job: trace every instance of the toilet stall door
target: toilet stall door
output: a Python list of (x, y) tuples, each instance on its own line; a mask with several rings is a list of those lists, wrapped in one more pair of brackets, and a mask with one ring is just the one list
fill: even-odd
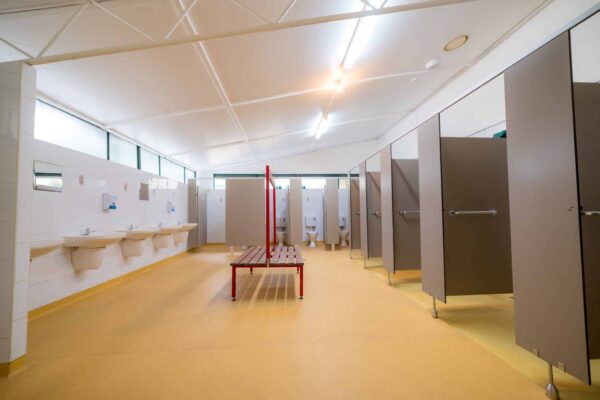
[(360, 199), (359, 178), (350, 178), (350, 203), (351, 243), (351, 249), (361, 249), (361, 238), (360, 205)]
[(589, 353), (589, 358), (594, 359), (600, 358), (600, 213), (600, 83), (574, 83), (573, 89), (576, 133), (577, 157), (581, 228), (585, 290), (585, 298)]
[(394, 264), (395, 270), (412, 269), (420, 269), (421, 261), (420, 236), (420, 216), (418, 166), (419, 159), (401, 159), (392, 161), (393, 210), (394, 218), (393, 217), (394, 228)]
[(506, 139), (478, 138), (456, 138), (442, 137), (441, 142), (442, 177), (444, 212), (444, 248), (446, 295), (462, 295), (508, 293), (512, 292), (511, 258)]
[(367, 172), (366, 178), (367, 198), (367, 211), (368, 233), (368, 257), (382, 257), (382, 241), (381, 196), (381, 172)]

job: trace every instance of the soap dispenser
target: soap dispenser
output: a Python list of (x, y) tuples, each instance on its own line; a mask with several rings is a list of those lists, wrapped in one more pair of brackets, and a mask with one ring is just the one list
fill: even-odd
[(117, 200), (117, 196), (106, 193), (102, 193), (102, 204), (103, 210), (107, 211), (110, 210), (116, 210), (117, 206), (116, 202)]

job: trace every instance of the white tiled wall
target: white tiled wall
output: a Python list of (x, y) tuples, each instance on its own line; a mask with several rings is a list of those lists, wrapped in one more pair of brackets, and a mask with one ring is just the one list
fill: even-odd
[[(107, 232), (125, 229), (131, 224), (141, 227), (156, 226), (161, 222), (165, 224), (174, 224), (180, 221), (187, 221), (187, 186), (182, 183), (167, 180), (148, 173), (41, 141), (35, 139), (33, 159), (61, 165), (64, 179), (62, 193), (33, 191), (32, 241), (59, 238), (65, 234), (79, 233), (88, 227), (99, 232)], [(186, 243), (166, 249), (155, 250), (150, 239), (146, 239), (145, 252), (141, 257), (123, 258), (119, 244), (112, 245), (107, 248), (103, 264), (99, 269), (77, 272), (72, 268), (69, 248), (62, 248), (33, 260), (31, 264), (29, 282), (29, 309), (31, 310), (186, 250)], [(117, 196), (117, 210), (103, 211), (101, 204), (102, 193), (109, 193)], [(149, 201), (139, 200), (139, 185), (143, 182), (152, 182)], [(175, 202), (176, 212), (171, 214), (167, 212), (167, 200)], [(84, 183), (80, 185), (81, 175)]]
[(9, 362), (25, 354), (27, 327), (27, 290), (29, 247), (31, 227), (33, 122), (35, 109), (35, 72), (33, 68), (17, 62), (0, 64), (0, 363)]

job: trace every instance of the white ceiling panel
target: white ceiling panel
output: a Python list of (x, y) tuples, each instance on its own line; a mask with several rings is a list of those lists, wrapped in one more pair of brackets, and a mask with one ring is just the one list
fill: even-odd
[[(210, 35), (221, 34), (265, 24), (261, 19), (254, 16), (228, 0), (198, 0), (194, 7), (190, 10), (189, 15), (199, 34)], [(183, 4), (190, 5), (192, 0), (188, 0)]]
[(162, 48), (46, 65), (38, 67), (38, 90), (47, 95), (104, 123), (143, 118), (220, 105), (221, 101), (193, 45), (181, 45)]
[[(434, 58), (439, 58), (442, 66), (464, 65), (472, 61), (543, 2), (543, 0), (482, 0), (367, 18), (363, 19), (358, 33), (357, 56), (352, 73), (358, 78), (419, 70), (423, 69), (426, 62)], [(466, 45), (452, 52), (446, 52), (442, 49), (451, 39), (466, 33), (470, 38)], [(387, 6), (395, 5), (390, 1)]]
[(56, 40), (50, 47), (47, 53), (48, 55), (64, 53), (90, 49), (149, 42), (149, 39), (100, 8), (90, 4), (85, 10)]
[(330, 123), (359, 119), (394, 115), (400, 117), (426, 98), (438, 87), (453, 75), (458, 69), (434, 71), (424, 74), (418, 75), (416, 81), (412, 81), (413, 76), (407, 76), (384, 79), (356, 84), (347, 86), (343, 93), (335, 97), (329, 116)]
[(242, 136), (226, 109), (215, 110), (139, 122), (121, 125), (114, 127), (122, 133), (154, 148), (160, 149), (165, 155), (171, 155), (193, 150), (198, 151), (205, 147), (213, 146), (243, 140)]
[[(179, 16), (183, 13), (175, 0), (129, 0), (127, 1), (109, 1), (102, 4), (102, 5), (140, 30), (157, 40), (162, 39), (169, 33), (173, 26), (177, 23)], [(183, 24), (179, 24), (175, 31), (169, 37), (173, 39), (183, 37), (188, 35)]]
[(249, 138), (255, 138), (299, 131), (314, 129), (322, 113), (326, 108), (331, 97), (331, 90), (325, 90), (318, 92), (288, 97), (280, 99), (245, 105), (235, 107), (236, 112)]
[(43, 10), (4, 14), (0, 15), (0, 36), (32, 55), (37, 56), (55, 34), (81, 6), (74, 6), (72, 7), (63, 7)]
[(13, 61), (25, 58), (27, 58), (27, 57), (11, 47), (5, 44), (0, 41), (0, 62), (4, 62)]
[(398, 120), (398, 118), (384, 118), (376, 120), (364, 121), (339, 125), (332, 125), (325, 131), (320, 139), (315, 142), (315, 147), (319, 148), (335, 146), (364, 140), (374, 139), (378, 137), (393, 126)]
[(263, 156), (275, 156), (282, 155), (310, 150), (310, 146), (313, 141), (313, 137), (312, 134), (307, 133), (303, 134), (283, 135), (275, 137), (249, 142), (249, 144), (256, 154)]
[(229, 0), (232, 1), (236, 1), (240, 4), (244, 6), (271, 22), (277, 22), (279, 18), (283, 13), (288, 6), (293, 0)]
[(297, 20), (344, 13), (362, 11), (364, 3), (358, 0), (297, 0), (286, 16), (283, 21)]
[(208, 169), (220, 166), (238, 163), (242, 163), (254, 160), (254, 157), (252, 151), (247, 143), (239, 143), (226, 146), (211, 148), (179, 154), (173, 157), (182, 162), (186, 162), (193, 166), (199, 170)]
[(220, 74), (227, 92), (233, 102), (266, 97), (313, 88), (323, 87), (330, 83), (333, 69), (341, 61), (354, 24), (350, 21), (345, 21), (230, 38), (208, 42), (208, 47), (214, 63)]

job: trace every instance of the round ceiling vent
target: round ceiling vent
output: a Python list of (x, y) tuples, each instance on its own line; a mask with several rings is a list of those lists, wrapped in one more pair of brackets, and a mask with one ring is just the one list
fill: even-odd
[(452, 51), (457, 49), (464, 45), (469, 39), (469, 35), (462, 35), (453, 39), (446, 44), (444, 48), (445, 51)]

